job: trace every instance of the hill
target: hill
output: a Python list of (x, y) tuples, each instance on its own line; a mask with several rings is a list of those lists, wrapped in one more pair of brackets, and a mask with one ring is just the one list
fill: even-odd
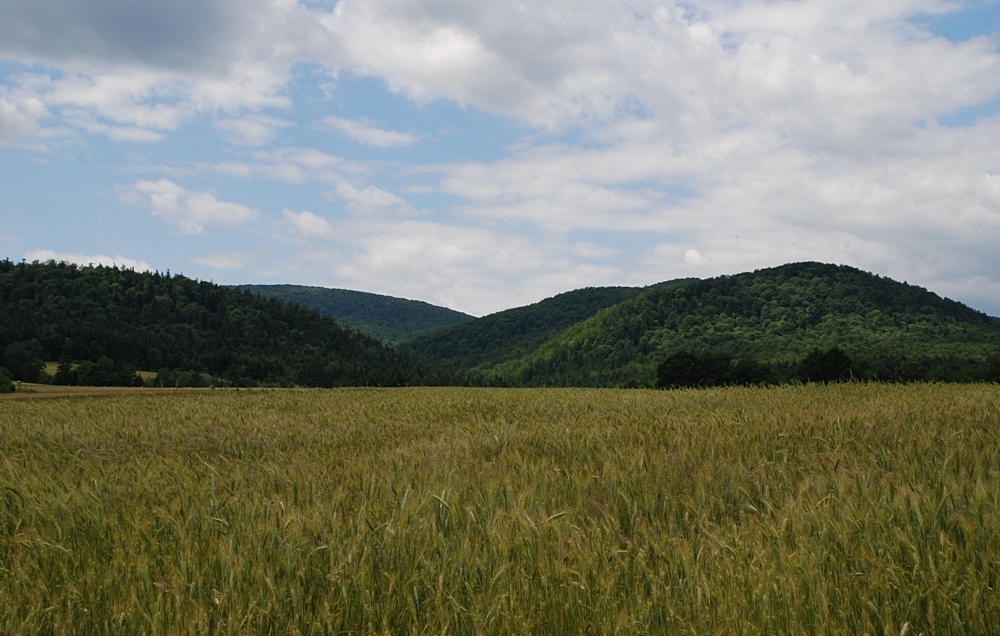
[(707, 351), (768, 363), (787, 373), (814, 348), (838, 347), (855, 360), (861, 378), (892, 380), (973, 380), (984, 376), (1000, 352), (1000, 325), (994, 318), (916, 286), (901, 283), (849, 267), (815, 263), (797, 263), (743, 274), (683, 282), (647, 291), (604, 310), (561, 331), (529, 353), (487, 370), (494, 381), (523, 385), (590, 385), (652, 384), (657, 363), (677, 351)]
[(504, 311), (413, 340), (406, 346), (427, 361), (459, 374), (468, 382), (489, 384), (569, 386), (653, 385), (656, 366), (670, 355), (685, 351), (756, 361), (774, 368), (779, 379), (790, 379), (798, 363), (815, 349), (840, 348), (854, 361), (854, 377), (893, 380), (969, 380), (990, 377), (1000, 351), (1000, 320), (923, 289), (849, 267), (815, 263), (798, 263), (731, 276), (670, 281), (646, 288), (589, 288), (561, 294), (533, 305)]
[(64, 263), (16, 263), (5, 260), (0, 261), (0, 345), (6, 358), (60, 359), (78, 362), (124, 365), (148, 370), (170, 369), (210, 374), (236, 385), (260, 384), (322, 386), (357, 385), (407, 385), (440, 382), (437, 374), (413, 359), (308, 308), (185, 277), (105, 267), (81, 267)]
[(300, 285), (240, 285), (239, 288), (266, 297), (272, 297), (285, 302), (293, 302), (316, 310), (335, 319), (339, 323), (391, 344), (398, 344), (437, 331), (473, 320), (473, 316), (447, 308), (420, 301), (409, 300), (365, 292)]
[(505, 362), (527, 356), (546, 341), (567, 328), (592, 316), (599, 311), (635, 297), (650, 288), (632, 287), (591, 287), (560, 294), (531, 305), (507, 310), (476, 319), (454, 327), (415, 339), (406, 345), (414, 353), (448, 370), (467, 372), (473, 375), (487, 371)]

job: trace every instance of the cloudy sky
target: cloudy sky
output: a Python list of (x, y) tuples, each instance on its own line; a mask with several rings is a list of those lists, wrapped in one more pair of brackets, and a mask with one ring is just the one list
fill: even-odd
[(424, 300), (481, 315), (584, 286), (648, 284), (677, 277), (729, 274), (806, 259), (846, 264), (919, 285), (1000, 316), (1000, 4), (981, 0), (489, 0), (0, 0), (0, 257), (127, 264), (227, 283), (298, 283), (355, 289)]

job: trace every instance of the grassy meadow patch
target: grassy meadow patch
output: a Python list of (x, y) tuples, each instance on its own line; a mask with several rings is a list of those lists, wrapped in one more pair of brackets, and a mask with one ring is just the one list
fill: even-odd
[(996, 633), (1000, 621), (1000, 387), (993, 385), (847, 385), (672, 391), (553, 389), (370, 389), (189, 392), (0, 402), (0, 633), (196, 634), (376, 634), (431, 633), (716, 634), (723, 633), (908, 634)]

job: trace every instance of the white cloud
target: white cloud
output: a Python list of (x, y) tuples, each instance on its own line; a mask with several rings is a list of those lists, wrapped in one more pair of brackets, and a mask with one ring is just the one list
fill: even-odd
[(256, 210), (241, 204), (217, 200), (213, 194), (208, 192), (191, 192), (166, 179), (156, 181), (138, 180), (122, 196), (123, 200), (133, 203), (143, 203), (151, 209), (151, 213), (175, 225), (181, 234), (190, 235), (203, 234), (205, 224), (217, 223), (227, 225), (238, 225), (253, 219), (257, 216)]
[(587, 241), (570, 243), (567, 249), (567, 253), (582, 259), (604, 260), (608, 260), (620, 255), (620, 250), (595, 243)]
[(85, 111), (70, 111), (63, 113), (63, 118), (67, 123), (93, 134), (104, 134), (113, 141), (124, 142), (150, 143), (160, 141), (166, 138), (166, 133), (138, 126), (118, 125), (112, 125), (97, 120), (89, 113)]
[[(282, 94), (293, 63), (319, 61), (335, 74), (343, 70), (383, 78), (392, 89), (422, 102), (446, 98), (549, 128), (574, 128), (615, 121), (636, 104), (644, 106), (677, 138), (706, 129), (765, 121), (801, 136), (863, 140), (871, 130), (901, 129), (913, 118), (946, 113), (961, 106), (989, 99), (1000, 87), (996, 50), (988, 38), (955, 44), (931, 36), (905, 20), (917, 14), (943, 12), (959, 5), (941, 0), (898, 0), (871, 7), (859, 2), (802, 1), (655, 3), (644, 0), (557, 0), (540, 5), (513, 2), (471, 3), (454, 0), (341, 0), (329, 12), (287, 0), (180, 2), (161, 7), (122, 0), (101, 4), (3, 0), (7, 20), (0, 27), (0, 51), (23, 60), (40, 61), (62, 72), (32, 74), (51, 83), (46, 104), (83, 107), (105, 123), (171, 131), (197, 113), (289, 107), (291, 101)], [(371, 122), (330, 116), (322, 121), (362, 143), (386, 147), (414, 143), (416, 135), (382, 129)]]
[(956, 44), (934, 37), (908, 20), (919, 13), (940, 13), (961, 6), (941, 0), (897, 0), (873, 4), (824, 0), (664, 3), (641, 0), (557, 0), (539, 5), (514, 2), (470, 3), (457, 0), (342, 0), (331, 13), (317, 15), (336, 43), (329, 54), (334, 66), (384, 79), (392, 89), (423, 103), (444, 98), (522, 120), (543, 128), (576, 129), (613, 122), (637, 105), (652, 115), (677, 141), (735, 126), (764, 125), (795, 135), (799, 141), (849, 144), (881, 142), (906, 129), (914, 119), (938, 116), (965, 105), (987, 101), (1000, 90), (995, 43), (987, 37)]
[(529, 120), (538, 125), (554, 125), (562, 119), (611, 114), (614, 108), (615, 94), (624, 90), (620, 66), (614, 59), (623, 19), (631, 10), (617, 2), (550, 2), (521, 9), (516, 2), (468, 3), (451, 0), (433, 2), (375, 0), (339, 2), (332, 13), (318, 18), (337, 40), (337, 55), (356, 71), (385, 78), (391, 88), (421, 102), (444, 98)]
[[(581, 245), (561, 241), (536, 238), (503, 229), (412, 219), (386, 224), (364, 216), (340, 222), (334, 225), (341, 247), (301, 252), (295, 259), (296, 275), (322, 285), (360, 289), (407, 298), (417, 298), (477, 315), (481, 315), (514, 306), (527, 304), (566, 290), (586, 286), (620, 283), (624, 273), (620, 268), (606, 263), (599, 265), (579, 262)], [(605, 251), (582, 245), (587, 258), (607, 256)]]
[(209, 255), (200, 257), (195, 257), (188, 260), (192, 263), (219, 270), (230, 270), (241, 269), (254, 262), (256, 258), (252, 255), (244, 252), (232, 252), (230, 253)]
[(252, 154), (252, 162), (233, 161), (199, 164), (200, 169), (239, 178), (259, 178), (303, 185), (313, 182), (329, 184), (337, 184), (349, 177), (363, 176), (372, 172), (372, 168), (360, 162), (353, 161), (312, 148), (285, 147), (269, 151), (257, 151)]
[[(507, 288), (511, 279), (524, 280), (525, 273), (535, 271), (544, 261), (531, 241), (523, 237), (499, 235), (495, 232), (475, 227), (462, 227), (418, 221), (408, 221), (388, 226), (377, 224), (361, 224), (345, 228), (344, 234), (351, 236), (353, 245), (358, 246), (346, 256), (339, 253), (329, 264), (337, 277), (356, 288), (375, 290), (411, 298), (427, 298), (446, 306), (473, 313), (485, 313), (499, 308), (513, 296)], [(530, 294), (536, 285), (531, 283), (527, 289), (517, 289), (517, 295)]]
[[(286, 227), (303, 236), (339, 239), (338, 270), (351, 281), (481, 309), (582, 283), (647, 282), (688, 274), (711, 275), (812, 258), (853, 264), (956, 294), (1000, 285), (1000, 257), (992, 240), (1000, 229), (1000, 118), (989, 114), (966, 128), (945, 128), (937, 122), (1000, 96), (1000, 61), (996, 34), (955, 43), (933, 35), (911, 18), (960, 8), (948, 0), (734, 0), (578, 0), (469, 2), (461, 0), (339, 0), (328, 10), (287, 0), (182, 0), (173, 4), (1, 0), (0, 57), (23, 64), (0, 91), (0, 142), (14, 144), (43, 134), (49, 124), (122, 141), (161, 141), (200, 116), (235, 143), (268, 145), (296, 110), (290, 78), (306, 83), (314, 70), (336, 85), (347, 74), (366, 76), (423, 105), (442, 100), (516, 120), (524, 135), (498, 160), (416, 166), (358, 160), (307, 147), (233, 152), (224, 163), (190, 162), (210, 176), (268, 180), (323, 191), (358, 214), (341, 224), (310, 213), (285, 211)], [(209, 222), (237, 224), (254, 217), (253, 209), (162, 181), (137, 181), (126, 194), (186, 233), (200, 233)], [(413, 145), (421, 134), (387, 130), (370, 120), (330, 116), (319, 121), (360, 143), (385, 148)], [(413, 211), (401, 196), (371, 185), (379, 172), (407, 181), (400, 188), (441, 206), (415, 221), (375, 227), (385, 212)], [(483, 130), (461, 130), (470, 144)], [(597, 269), (587, 259), (608, 259)]]
[(263, 115), (251, 115), (240, 118), (215, 120), (213, 127), (220, 131), (227, 140), (235, 145), (252, 146), (261, 146), (269, 143), (274, 140), (280, 130), (291, 125), (289, 121)]
[[(107, 71), (78, 72), (46, 67), (16, 76), (17, 86), (10, 92), (23, 100), (30, 100), (57, 114), (65, 123), (93, 134), (106, 134), (116, 141), (159, 141), (199, 115), (259, 110), (266, 108), (287, 108), (291, 101), (280, 93), (287, 79), (285, 70), (255, 63), (233, 64), (227, 74), (220, 76), (195, 76), (154, 69), (130, 68)], [(220, 120), (220, 129), (237, 139), (247, 142), (266, 139), (266, 131), (280, 129), (282, 119), (252, 114)]]
[[(292, 60), (268, 55), (265, 61), (245, 59), (235, 61), (230, 64), (225, 75), (216, 75), (187, 77), (188, 81), (181, 93), (200, 112), (237, 112), (245, 109), (256, 111), (266, 108), (288, 109), (292, 104), (290, 98), (283, 94), (289, 75), (288, 66)], [(287, 44), (275, 45), (279, 49), (294, 49)]]
[(116, 141), (156, 141), (201, 115), (224, 116), (220, 129), (246, 145), (262, 143), (275, 128), (276, 120), (253, 120), (263, 109), (288, 109), (292, 102), (284, 93), (293, 63), (316, 58), (319, 45), (328, 62), (336, 57), (324, 30), (309, 9), (293, 0), (181, 0), (165, 3), (131, 0), (88, 2), (59, 0), (0, 0), (0, 60), (8, 61), (15, 70), (7, 73), (18, 96), (39, 100), (64, 122), (91, 134), (106, 134)]
[(328, 238), (332, 238), (336, 235), (334, 229), (329, 221), (308, 211), (304, 211), (299, 214), (287, 209), (283, 209), (283, 216), (293, 230), (297, 233), (305, 237)]
[(707, 261), (697, 249), (692, 248), (685, 251), (684, 258), (685, 262), (689, 265), (698, 266), (703, 264)]
[(31, 98), (12, 100), (0, 96), (0, 142), (5, 144), (18, 143), (35, 136), (39, 133), (38, 119), (49, 116), (49, 112), (39, 100)]
[(269, 40), (269, 28), (286, 21), (285, 15), (296, 12), (294, 5), (266, 0), (177, 0), (167, 3), (126, 0), (108, 0), (101, 2), (68, 2), (64, 0), (36, 0), (26, 3), (15, 0), (1, 0), (0, 7), (5, 18), (0, 25), (0, 52), (54, 63), (143, 65), (174, 70), (215, 70), (241, 48), (254, 45), (256, 40)]
[(658, 249), (626, 249), (611, 263), (625, 273), (618, 283), (645, 284), (681, 276), (727, 274), (804, 259), (846, 263), (922, 285), (995, 312), (1000, 306), (983, 290), (993, 288), (986, 284), (969, 285), (970, 271), (993, 281), (1000, 262), (993, 239), (1000, 234), (1000, 153), (991, 141), (1000, 135), (1000, 118), (993, 117), (959, 130), (930, 124), (895, 141), (889, 149), (861, 156), (795, 147), (778, 133), (751, 129), (705, 137), (705, 142), (686, 148), (654, 134), (586, 150), (555, 143), (526, 149), (500, 161), (440, 166), (440, 190), (466, 199), (460, 209), (465, 223), (503, 225), (517, 231), (559, 235), (584, 229), (599, 237), (607, 233), (640, 246), (651, 239), (664, 242)]
[(31, 262), (36, 261), (45, 262), (49, 261), (73, 263), (83, 266), (94, 265), (101, 265), (107, 267), (116, 267), (133, 269), (139, 271), (150, 271), (154, 269), (146, 262), (125, 257), (120, 254), (113, 257), (101, 254), (87, 255), (76, 253), (66, 253), (40, 249), (27, 252), (23, 255), (25, 260)]
[(320, 124), (337, 131), (362, 144), (385, 148), (396, 146), (409, 146), (417, 141), (417, 137), (412, 134), (387, 130), (378, 127), (366, 119), (352, 120), (330, 115), (323, 118)]
[(407, 206), (406, 202), (395, 194), (373, 186), (357, 188), (346, 182), (340, 182), (336, 188), (336, 194), (353, 206), (362, 209), (385, 208)]

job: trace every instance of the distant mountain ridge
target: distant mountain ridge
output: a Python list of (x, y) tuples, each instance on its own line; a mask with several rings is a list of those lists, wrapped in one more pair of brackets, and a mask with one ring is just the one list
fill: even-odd
[(267, 298), (275, 298), (284, 302), (291, 302), (314, 309), (344, 325), (390, 344), (398, 344), (437, 331), (473, 320), (473, 316), (447, 308), (433, 305), (422, 301), (410, 300), (366, 292), (310, 286), (281, 284), (275, 285), (245, 284), (236, 287)]
[(678, 350), (713, 351), (790, 367), (813, 348), (840, 347), (860, 363), (868, 379), (905, 380), (933, 379), (954, 380), (975, 379), (988, 357), (1000, 355), (1000, 323), (995, 318), (920, 288), (845, 266), (808, 262), (701, 280), (683, 280), (644, 289), (624, 288), (619, 301), (605, 295), (604, 302), (582, 303), (574, 310), (551, 315), (545, 303), (578, 298), (573, 291), (516, 311), (517, 315), (533, 317), (532, 338), (521, 339), (520, 346), (505, 345), (497, 328), (500, 312), (411, 342), (412, 350), (429, 362), (465, 373), (469, 381), (526, 386), (550, 385), (585, 386), (652, 385), (656, 363)]
[(435, 371), (373, 338), (343, 327), (315, 310), (180, 276), (99, 266), (80, 267), (69, 263), (16, 263), (0, 260), (0, 348), (7, 357), (8, 347), (39, 360), (64, 360), (75, 363), (105, 361), (147, 370), (190, 371), (209, 374), (234, 385), (317, 386), (372, 385), (388, 386), (439, 383), (444, 381)]

